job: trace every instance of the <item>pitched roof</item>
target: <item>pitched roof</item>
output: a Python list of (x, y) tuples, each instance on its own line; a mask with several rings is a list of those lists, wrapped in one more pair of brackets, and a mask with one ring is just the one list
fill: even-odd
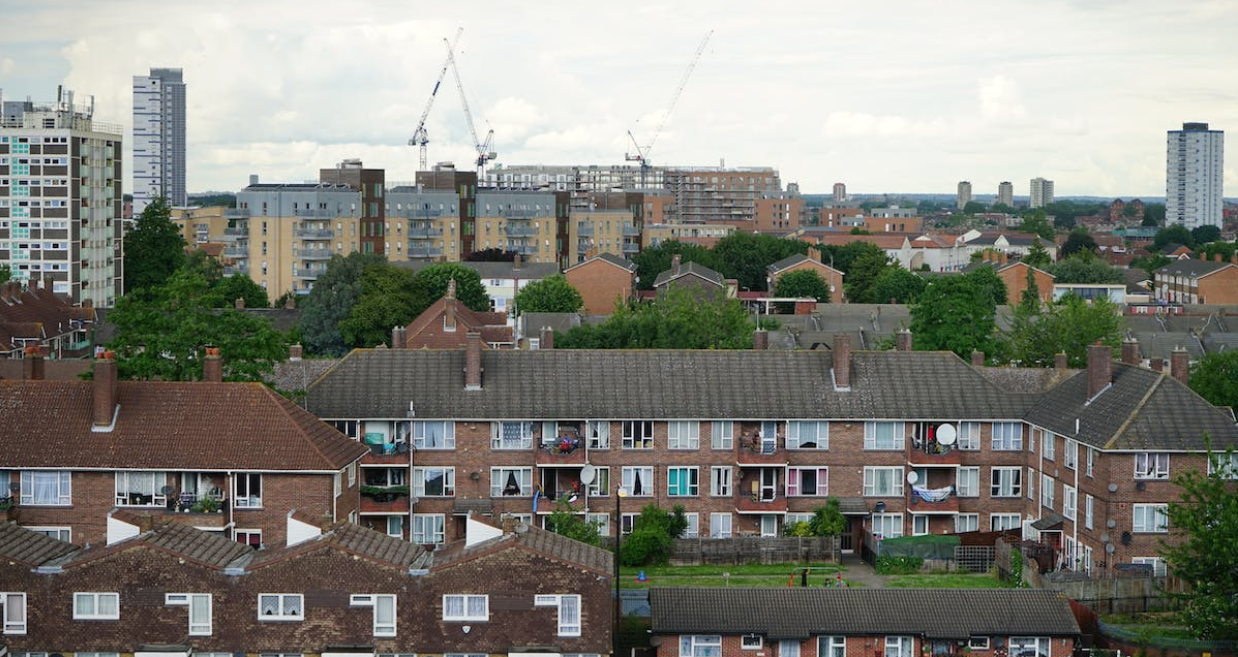
[(1205, 435), (1210, 435), (1213, 447), (1223, 449), (1230, 445), (1238, 445), (1238, 428), (1232, 414), (1211, 404), (1169, 375), (1114, 362), (1112, 385), (1088, 403), (1087, 394), (1087, 372), (1081, 372), (1040, 396), (1039, 401), (1029, 410), (1026, 419), (1034, 424), (1093, 446), (1116, 450), (1203, 450), (1206, 446)]
[(58, 297), (46, 288), (33, 287), (23, 291), (18, 282), (10, 281), (0, 285), (0, 350), (10, 350), (20, 347), (19, 338), (40, 340), (77, 330), (96, 320), (94, 308), (73, 306)]
[(770, 640), (803, 639), (822, 634), (911, 634), (933, 639), (962, 639), (974, 636), (1046, 635), (1053, 636), (1081, 634), (1066, 598), (1053, 591), (1022, 589), (988, 589), (984, 590), (808, 588), (750, 589), (701, 588), (655, 588), (650, 590), (653, 634), (759, 634)]
[(453, 293), (449, 290), (448, 294), (440, 298), (405, 327), (407, 348), (421, 348), (427, 345), (422, 337), (423, 332), (448, 312), (452, 312), (456, 320), (465, 329), (456, 331), (454, 342), (463, 345), (468, 331), (478, 331), (484, 343), (511, 343), (513, 339), (512, 328), (506, 325), (506, 313), (473, 311), (454, 297)]
[(820, 261), (803, 254), (794, 254), (769, 265), (767, 270), (775, 274), (805, 262), (834, 271), (839, 271)]
[(119, 414), (111, 432), (92, 432), (93, 381), (16, 381), (0, 380), (0, 404), (6, 418), (0, 425), (0, 462), (11, 468), (70, 468), (167, 469), (306, 471), (338, 471), (368, 452), (366, 448), (285, 398), (259, 383), (124, 381), (117, 382)]
[(433, 561), (433, 553), (416, 544), (351, 523), (340, 522), (320, 536), (285, 548), (262, 551), (256, 554), (249, 567), (254, 570), (318, 549), (340, 549), (348, 553), (403, 569), (428, 567)]
[(2, 522), (0, 526), (0, 559), (19, 563), (33, 567), (64, 556), (78, 550), (74, 545), (21, 527), (14, 522)]
[(1189, 258), (1176, 260), (1157, 269), (1153, 273), (1174, 276), (1185, 276), (1195, 278), (1199, 278), (1210, 275), (1228, 267), (1236, 267), (1231, 262), (1219, 262)]
[(467, 547), (463, 540), (436, 550), (433, 569), (447, 568), (464, 561), (502, 549), (517, 548), (559, 561), (572, 564), (604, 574), (611, 574), (613, 570), (612, 553), (601, 548), (568, 538), (530, 525), (524, 533), (506, 533), (493, 539)]
[(175, 522), (165, 522), (144, 533), (112, 544), (79, 551), (64, 563), (65, 567), (79, 566), (119, 552), (140, 547), (152, 547), (207, 567), (219, 570), (247, 562), (254, 553), (253, 548), (220, 534), (200, 530), (188, 525)]
[(482, 352), (482, 391), (464, 392), (464, 350), (355, 350), (334, 369), (309, 387), (306, 408), (323, 418), (407, 418), (411, 408), (418, 418), (466, 419), (665, 418), (903, 418), (1018, 419), (1035, 399), (1001, 391), (951, 352), (852, 352), (851, 391), (834, 390), (831, 355), (827, 351), (691, 350), (557, 350)]
[(597, 255), (577, 264), (567, 268), (565, 272), (595, 261), (600, 260), (634, 273), (637, 268), (635, 264), (624, 258), (608, 253), (601, 253)]
[(699, 263), (688, 261), (677, 268), (673, 267), (658, 274), (653, 285), (656, 288), (675, 280), (690, 275), (694, 275), (720, 286), (725, 286), (725, 277), (720, 273)]

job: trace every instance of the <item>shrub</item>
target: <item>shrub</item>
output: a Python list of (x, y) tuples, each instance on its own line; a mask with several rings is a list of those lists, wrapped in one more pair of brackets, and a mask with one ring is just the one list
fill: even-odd
[(914, 574), (920, 572), (923, 562), (923, 558), (917, 557), (906, 557), (882, 556), (877, 559), (876, 572), (883, 575), (897, 575)]

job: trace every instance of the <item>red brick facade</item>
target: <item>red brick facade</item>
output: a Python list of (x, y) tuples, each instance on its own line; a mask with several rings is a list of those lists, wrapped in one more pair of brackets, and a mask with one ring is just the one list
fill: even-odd
[(607, 315), (614, 312), (616, 305), (626, 302), (632, 297), (635, 285), (633, 272), (603, 258), (596, 257), (565, 270), (566, 279), (581, 295), (585, 311), (589, 314)]

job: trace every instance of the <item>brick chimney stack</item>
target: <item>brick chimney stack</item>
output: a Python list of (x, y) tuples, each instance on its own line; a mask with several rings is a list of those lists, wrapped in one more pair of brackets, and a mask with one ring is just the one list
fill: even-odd
[(392, 328), (391, 349), (404, 349), (407, 347), (406, 332), (406, 328), (402, 326), (396, 326)]
[(753, 350), (767, 350), (769, 345), (769, 335), (768, 331), (759, 328), (754, 332), (753, 339)]
[(244, 297), (236, 297), (234, 304), (236, 310), (242, 310), (246, 308), (245, 301)]
[(512, 267), (513, 271), (517, 271), (521, 269), (523, 264), (523, 259), (521, 253), (515, 253), (513, 259), (513, 265)]
[(985, 354), (982, 352), (977, 350), (973, 350), (970, 357), (971, 365), (974, 367), (983, 367), (985, 364)]
[(1124, 364), (1135, 366), (1140, 365), (1140, 351), (1138, 342), (1133, 338), (1128, 338), (1123, 341), (1121, 349), (1121, 359)]
[(844, 333), (835, 333), (832, 352), (834, 385), (839, 389), (850, 389), (851, 354), (849, 334)]
[(1190, 355), (1183, 347), (1179, 345), (1171, 353), (1170, 361), (1171, 375), (1185, 385), (1189, 383), (1189, 373)]
[(1162, 372), (1164, 368), (1164, 359), (1160, 357), (1156, 357), (1150, 359), (1149, 363), (1152, 370), (1158, 372)]
[(1054, 355), (1054, 365), (1057, 370), (1064, 370), (1068, 369), (1068, 358), (1067, 354), (1063, 352), (1060, 352)]
[(110, 431), (113, 426), (117, 411), (117, 368), (115, 360), (115, 353), (111, 351), (103, 351), (95, 361), (93, 371), (92, 427), (94, 431)]
[(1088, 346), (1087, 359), (1087, 396), (1090, 401), (1112, 382), (1112, 354), (1110, 348), (1102, 344), (1097, 344)]
[(671, 263), (672, 274), (677, 276), (680, 272), (681, 266), (681, 255), (677, 253), (673, 255)]
[(540, 329), (539, 344), (539, 349), (544, 350), (552, 350), (554, 347), (554, 331), (549, 327), (543, 327)]
[(471, 391), (482, 390), (482, 371), (481, 336), (479, 332), (471, 331), (467, 333), (465, 373), (465, 389)]
[(821, 254), (820, 250), (815, 247), (809, 247), (807, 251), (807, 257), (812, 260), (818, 262), (822, 262)]
[(203, 380), (207, 382), (213, 382), (218, 383), (222, 382), (222, 362), (219, 347), (206, 347), (206, 355), (203, 362), (204, 369), (203, 374)]
[(896, 335), (896, 351), (908, 352), (913, 350), (913, 336), (909, 329), (901, 329)]
[(42, 380), (45, 376), (45, 365), (42, 350), (38, 347), (27, 347), (24, 351), (22, 367), (23, 372), (22, 377), (25, 380)]
[(303, 348), (301, 344), (294, 344), (289, 346), (289, 362), (298, 362), (302, 360), (303, 354)]

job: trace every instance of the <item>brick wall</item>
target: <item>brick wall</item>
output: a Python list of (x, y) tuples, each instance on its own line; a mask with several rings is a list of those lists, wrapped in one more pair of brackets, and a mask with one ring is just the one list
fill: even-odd
[(594, 260), (568, 270), (565, 274), (567, 280), (581, 295), (585, 309), (590, 314), (610, 314), (614, 311), (616, 304), (630, 298), (633, 293), (633, 274), (611, 263), (601, 260)]

